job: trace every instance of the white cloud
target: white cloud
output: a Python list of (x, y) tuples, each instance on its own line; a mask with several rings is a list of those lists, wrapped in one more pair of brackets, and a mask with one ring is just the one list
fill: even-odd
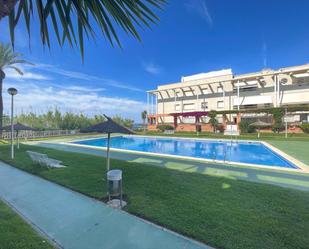
[[(78, 113), (84, 113), (88, 115), (103, 113), (110, 115), (120, 114), (122, 116), (133, 118), (138, 120), (141, 112), (146, 104), (143, 102), (125, 98), (100, 96), (98, 91), (102, 89), (95, 89), (90, 93), (82, 87), (76, 86), (61, 88), (63, 89), (52, 86), (46, 87), (42, 87), (36, 84), (23, 83), (18, 86), (19, 93), (15, 98), (15, 109), (16, 113), (27, 112), (31, 110), (37, 113), (42, 113), (55, 106), (63, 112), (68, 111)], [(4, 100), (5, 112), (8, 113), (10, 104), (10, 98), (8, 94), (4, 94)], [(5, 89), (13, 85), (9, 82), (5, 84)]]
[(86, 81), (95, 81), (99, 83), (117, 88), (141, 92), (145, 92), (145, 90), (141, 89), (125, 83), (112, 79), (100, 76), (97, 76), (74, 71), (66, 70), (60, 68), (56, 66), (47, 64), (42, 64), (38, 63), (37, 65), (36, 63), (37, 69), (49, 72), (70, 78)]
[(107, 90), (104, 88), (91, 88), (80, 86), (76, 86), (77, 85), (73, 86), (59, 86), (59, 88), (63, 88), (70, 91), (87, 92), (101, 92)]
[(7, 69), (5, 70), (6, 78), (9, 79), (20, 80), (18, 81), (27, 80), (50, 80), (50, 78), (44, 75), (27, 71), (25, 68), (18, 66), (16, 66), (20, 68), (23, 73), (23, 75), (20, 75), (16, 70), (12, 69)]
[[(17, 113), (33, 111), (37, 113), (43, 113), (52, 108), (57, 108), (64, 112), (67, 111), (89, 115), (104, 113), (108, 115), (114, 115), (119, 114), (122, 116), (132, 118), (136, 120), (140, 120), (140, 114), (145, 107), (146, 103), (128, 98), (104, 96), (106, 88), (94, 86), (89, 82), (103, 83), (101, 85), (111, 85), (118, 88), (127, 89), (144, 92), (144, 91), (111, 79), (106, 79), (96, 76), (73, 71), (64, 70), (52, 65), (37, 64), (36, 66), (20, 65), (25, 75), (21, 76), (12, 69), (6, 69), (6, 77), (3, 89), (17, 86), (19, 93), (15, 98), (15, 109)], [(4, 102), (5, 112), (9, 113), (10, 100), (4, 89)]]
[(197, 14), (203, 18), (207, 23), (209, 27), (212, 27), (214, 23), (213, 24), (213, 19), (211, 15), (208, 7), (205, 0), (190, 0), (185, 3), (185, 5), (186, 9), (191, 12)]
[(160, 74), (162, 70), (159, 66), (154, 64), (155, 63), (150, 62), (152, 63), (143, 63), (143, 67), (145, 71), (151, 74), (157, 75), (155, 74)]

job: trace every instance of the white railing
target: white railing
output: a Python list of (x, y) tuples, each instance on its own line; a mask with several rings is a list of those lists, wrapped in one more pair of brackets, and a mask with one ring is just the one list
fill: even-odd
[[(18, 132), (18, 137), (21, 138), (38, 138), (51, 137), (60, 136), (75, 135), (80, 134), (80, 131), (78, 130), (48, 130), (44, 131), (20, 131)], [(10, 139), (11, 137), (11, 132), (3, 131), (2, 134), (2, 139)], [(17, 134), (15, 131), (14, 134), (15, 139), (17, 135)]]

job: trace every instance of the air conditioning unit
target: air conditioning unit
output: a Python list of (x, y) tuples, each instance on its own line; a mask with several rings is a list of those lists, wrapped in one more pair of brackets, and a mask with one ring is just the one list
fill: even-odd
[(281, 85), (285, 85), (292, 84), (292, 79), (290, 75), (284, 74), (280, 74), (276, 77), (278, 77), (278, 80)]

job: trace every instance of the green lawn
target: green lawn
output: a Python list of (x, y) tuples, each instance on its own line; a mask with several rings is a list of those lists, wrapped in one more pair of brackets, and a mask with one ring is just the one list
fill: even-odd
[(292, 156), (306, 164), (309, 165), (309, 141), (296, 141), (290, 140), (286, 141), (278, 140), (273, 140), (269, 141), (266, 141), (269, 143), (288, 154)]
[[(309, 214), (308, 210), (309, 202), (309, 193), (274, 186), (193, 173), (188, 173), (175, 170), (117, 160), (111, 160), (112, 167), (123, 169), (124, 181), (124, 190), (128, 200), (127, 211), (186, 235), (204, 242), (209, 245), (219, 248), (236, 249), (236, 248), (253, 249), (267, 248), (276, 249), (288, 248), (295, 249), (308, 248), (309, 242)], [(0, 148), (2, 159), (20, 168), (93, 197), (102, 198), (106, 192), (106, 185), (102, 180), (105, 174), (106, 165), (103, 158), (91, 155), (71, 153), (49, 149), (23, 145), (17, 153), (14, 161), (9, 160), (9, 147), (3, 144)], [(31, 163), (25, 152), (28, 149), (46, 153), (50, 156), (63, 161), (68, 168), (47, 170)]]
[[(256, 140), (278, 141), (308, 141), (309, 143), (309, 134), (299, 133), (292, 133), (288, 134), (288, 138), (286, 140), (284, 132), (279, 134), (270, 132), (268, 133), (261, 133), (260, 139), (257, 138), (257, 134), (255, 133), (241, 134), (240, 136), (234, 137), (232, 138), (235, 139)], [(188, 137), (192, 137), (197, 138), (195, 137), (204, 138), (211, 138), (230, 139), (231, 137), (232, 136), (225, 135), (222, 133), (202, 132), (198, 134), (195, 132), (174, 132), (176, 133), (169, 135), (171, 134), (165, 135), (165, 134), (161, 132), (149, 131), (150, 132), (146, 132), (147, 135), (164, 136)], [(146, 133), (141, 132), (139, 134), (143, 135)]]
[(50, 245), (48, 241), (37, 234), (29, 224), (28, 224), (5, 204), (0, 201), (0, 249), (50, 249), (55, 247)]

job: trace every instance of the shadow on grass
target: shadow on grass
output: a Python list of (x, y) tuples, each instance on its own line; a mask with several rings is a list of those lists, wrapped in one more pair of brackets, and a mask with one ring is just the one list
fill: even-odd
[[(210, 163), (181, 159), (176, 159), (164, 157), (152, 156), (121, 152), (111, 151), (111, 158), (123, 160), (142, 164), (146, 166), (151, 165), (193, 173), (194, 172), (208, 175), (224, 177), (232, 179), (237, 179), (267, 184), (271, 184), (283, 187), (286, 187), (300, 190), (309, 191), (309, 174), (275, 170), (271, 169), (253, 168), (248, 167)], [(74, 147), (69, 145), (49, 143), (42, 143), (38, 145), (48, 148), (52, 148), (64, 151), (85, 153), (100, 156), (105, 156), (105, 152), (103, 151), (87, 148)]]

